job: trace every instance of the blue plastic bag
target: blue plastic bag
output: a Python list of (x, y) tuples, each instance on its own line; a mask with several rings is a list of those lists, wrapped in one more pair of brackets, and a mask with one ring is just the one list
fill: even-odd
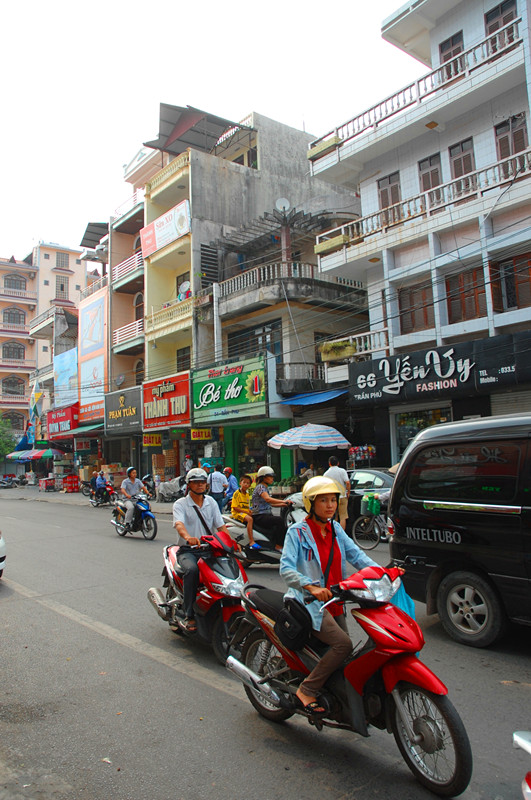
[(406, 613), (413, 619), (415, 619), (415, 611), (414, 602), (410, 596), (407, 593), (402, 582), (399, 589), (391, 599), (390, 602)]

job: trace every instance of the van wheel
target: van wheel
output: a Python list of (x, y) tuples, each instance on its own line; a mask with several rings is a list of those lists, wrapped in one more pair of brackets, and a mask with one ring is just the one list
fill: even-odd
[(506, 618), (499, 600), (490, 584), (480, 576), (471, 572), (459, 571), (450, 574), (442, 580), (437, 593), (437, 609), (446, 632), (457, 642), (474, 647), (485, 647), (497, 641), (505, 632)]

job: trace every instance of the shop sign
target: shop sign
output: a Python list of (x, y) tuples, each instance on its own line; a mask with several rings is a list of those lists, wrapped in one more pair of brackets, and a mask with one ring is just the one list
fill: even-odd
[(66, 433), (78, 427), (79, 409), (79, 404), (76, 403), (69, 407), (54, 410), (47, 413), (47, 429), (49, 437), (53, 438), (54, 435)]
[(161, 434), (143, 434), (143, 447), (160, 447), (162, 442)]
[(77, 451), (82, 451), (91, 450), (91, 439), (87, 439), (75, 438), (74, 441), (74, 449), (77, 453)]
[(221, 424), (230, 419), (242, 419), (266, 415), (267, 409), (264, 358), (260, 356), (230, 363), (222, 366), (193, 372), (193, 422), (215, 422)]
[(212, 430), (209, 428), (197, 429), (191, 428), (191, 441), (198, 440), (210, 440), (212, 437)]
[(189, 425), (190, 421), (189, 392), (189, 373), (182, 373), (176, 376), (143, 383), (143, 400), (144, 430), (159, 430), (178, 425)]
[(375, 405), (386, 405), (406, 401), (448, 398), (477, 394), (491, 394), (497, 390), (531, 380), (531, 368), (528, 355), (531, 344), (531, 333), (524, 332), (423, 350), (349, 365), (350, 404), (354, 406)]
[(142, 431), (143, 424), (142, 415), (142, 389), (139, 385), (124, 390), (105, 394), (105, 434), (129, 434)]
[(189, 200), (184, 200), (164, 214), (159, 217), (140, 231), (142, 251), (143, 258), (145, 258), (191, 231), (190, 219)]

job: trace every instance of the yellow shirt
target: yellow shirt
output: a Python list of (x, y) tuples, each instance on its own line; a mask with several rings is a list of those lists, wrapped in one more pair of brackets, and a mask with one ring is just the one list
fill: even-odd
[(250, 496), (248, 492), (243, 492), (239, 489), (234, 492), (232, 499), (232, 509), (239, 509), (238, 513), (232, 512), (232, 516), (233, 516), (237, 519), (245, 514), (249, 514), (250, 504)]

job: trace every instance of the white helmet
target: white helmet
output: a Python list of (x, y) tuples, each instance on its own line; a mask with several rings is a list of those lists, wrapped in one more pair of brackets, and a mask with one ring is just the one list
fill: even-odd
[(186, 484), (190, 483), (190, 481), (199, 480), (207, 481), (208, 479), (207, 473), (203, 469), (199, 468), (191, 468), (186, 475)]
[(273, 476), (273, 478), (275, 474), (274, 471), (271, 467), (267, 466), (263, 466), (258, 470), (257, 475), (257, 477), (260, 478), (268, 476)]

